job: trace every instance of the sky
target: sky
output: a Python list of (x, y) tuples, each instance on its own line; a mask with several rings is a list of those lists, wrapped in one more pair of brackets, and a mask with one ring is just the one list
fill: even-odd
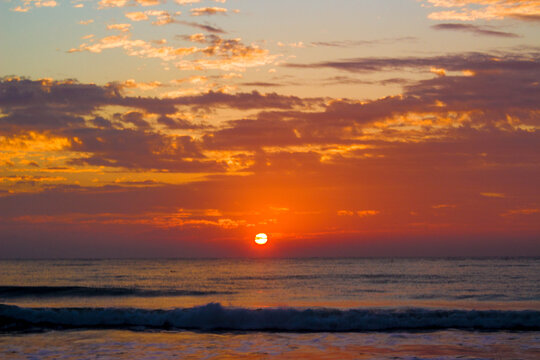
[[(540, 1), (494, 0), (97, 0), (1, 0), (0, 5), (0, 258), (395, 256), (540, 256)], [(268, 234), (268, 243), (261, 247), (252, 240), (261, 232)]]

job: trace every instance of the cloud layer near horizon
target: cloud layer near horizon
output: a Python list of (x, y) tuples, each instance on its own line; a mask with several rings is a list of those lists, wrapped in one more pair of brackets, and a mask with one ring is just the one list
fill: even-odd
[[(488, 233), (498, 228), (496, 222), (505, 224), (499, 231), (522, 231), (525, 236), (537, 230), (537, 212), (522, 210), (539, 208), (536, 179), (540, 176), (538, 145), (540, 58), (535, 54), (526, 55), (477, 53), (426, 58), (371, 58), (305, 65), (301, 68), (334, 67), (349, 72), (380, 71), (390, 67), (438, 68), (431, 78), (406, 85), (402, 95), (361, 102), (351, 99), (305, 98), (267, 93), (224, 93), (214, 92), (170, 98), (129, 97), (121, 84), (113, 83), (103, 86), (67, 81), (3, 78), (0, 88), (2, 159), (9, 174), (1, 179), (9, 188), (0, 199), (0, 211), (6, 227), (28, 222), (40, 228), (64, 223), (102, 228), (132, 226), (182, 231), (222, 228), (227, 234), (249, 232), (249, 228), (279, 229), (290, 237), (311, 237), (321, 233), (357, 233), (375, 237), (381, 227), (408, 234)], [(182, 184), (152, 180), (157, 174), (206, 174)], [(142, 176), (138, 181), (113, 179), (106, 173), (135, 172)], [(232, 119), (218, 122), (215, 115), (227, 112)], [(54, 171), (61, 177), (37, 177)], [(84, 185), (65, 183), (66, 176)], [(500, 197), (483, 196), (487, 193), (503, 193)], [(29, 177), (14, 177), (21, 173), (33, 174)], [(342, 216), (359, 213), (361, 217)]]

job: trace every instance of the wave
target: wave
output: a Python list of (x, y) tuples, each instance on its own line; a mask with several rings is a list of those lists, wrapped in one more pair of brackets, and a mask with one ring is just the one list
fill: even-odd
[(106, 297), (129, 296), (149, 297), (160, 296), (199, 296), (223, 294), (229, 294), (232, 292), (204, 291), (195, 290), (173, 289), (161, 290), (121, 287), (95, 287), (73, 286), (0, 286), (0, 299), (6, 299), (30, 297), (44, 298), (49, 297)]
[[(304, 280), (327, 279), (361, 280), (402, 280), (406, 279), (415, 281), (418, 280), (447, 280), (451, 277), (434, 274), (359, 274), (349, 273), (327, 274), (324, 273), (320, 274), (300, 274), (274, 275), (252, 276), (248, 276), (228, 277), (228, 279), (235, 280), (262, 280), (266, 281), (281, 280)], [(221, 278), (211, 278), (214, 280), (221, 280)]]
[(540, 331), (540, 311), (527, 310), (514, 311), (438, 310), (421, 308), (405, 309), (352, 309), (348, 310), (326, 309), (265, 308), (261, 309), (231, 308), (224, 307), (217, 302), (201, 306), (181, 309), (161, 310), (110, 308), (24, 308), (11, 305), (0, 305), (0, 332), (97, 328), (102, 329), (161, 330), (230, 331), (318, 332), (411, 331), (421, 331), (450, 329), (496, 331), (509, 330)]

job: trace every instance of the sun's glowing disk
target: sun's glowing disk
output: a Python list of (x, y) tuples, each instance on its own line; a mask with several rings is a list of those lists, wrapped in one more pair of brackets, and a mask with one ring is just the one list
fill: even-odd
[(260, 245), (262, 245), (266, 244), (268, 239), (266, 234), (262, 233), (260, 233), (255, 236), (255, 242)]

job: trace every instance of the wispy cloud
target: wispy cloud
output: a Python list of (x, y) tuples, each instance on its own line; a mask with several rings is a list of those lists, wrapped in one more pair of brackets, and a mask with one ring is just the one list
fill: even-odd
[(218, 27), (212, 25), (196, 23), (195, 22), (185, 21), (179, 20), (181, 21), (177, 21), (178, 24), (182, 24), (187, 26), (201, 30), (203, 30), (210, 33), (219, 34), (224, 34), (227, 32), (226, 31)]
[(521, 209), (514, 209), (510, 210), (500, 215), (503, 216), (510, 216), (529, 215), (538, 214), (540, 213), (540, 209), (536, 208), (523, 208)]
[[(127, 34), (108, 36), (96, 41), (91, 40), (82, 44), (77, 48), (69, 49), (70, 54), (84, 51), (99, 53), (107, 49), (122, 48), (127, 55), (145, 58), (158, 58), (164, 61), (170, 61), (181, 60), (175, 63), (176, 67), (183, 70), (202, 70), (213, 69), (227, 71), (240, 71), (250, 67), (262, 66), (274, 63), (279, 56), (257, 46), (253, 44), (249, 45), (244, 44), (240, 39), (225, 39), (215, 34), (206, 36), (186, 37), (193, 42), (206, 44), (206, 47), (173, 47), (140, 40), (133, 40), (128, 32), (131, 24), (112, 24), (107, 28), (119, 30)], [(190, 55), (195, 55), (195, 58), (187, 60), (184, 58)]]
[(468, 32), (477, 35), (497, 37), (508, 38), (515, 38), (520, 36), (514, 33), (513, 33), (494, 30), (490, 27), (480, 26), (470, 24), (448, 23), (433, 25), (432, 28), (439, 30), (444, 30), (457, 31)]
[(112, 30), (117, 30), (121, 32), (129, 32), (130, 28), (131, 28), (131, 24), (121, 23), (117, 24), (115, 24), (107, 25), (107, 29)]
[(480, 196), (491, 198), (504, 198), (506, 197), (505, 194), (501, 193), (487, 192), (483, 192), (479, 194), (482, 195)]
[(346, 48), (353, 47), (365, 46), (382, 45), (389, 45), (402, 42), (413, 42), (419, 40), (415, 37), (406, 36), (408, 37), (387, 38), (385, 39), (363, 40), (346, 40), (324, 41), (312, 42), (311, 45), (318, 47), (342, 47)]

